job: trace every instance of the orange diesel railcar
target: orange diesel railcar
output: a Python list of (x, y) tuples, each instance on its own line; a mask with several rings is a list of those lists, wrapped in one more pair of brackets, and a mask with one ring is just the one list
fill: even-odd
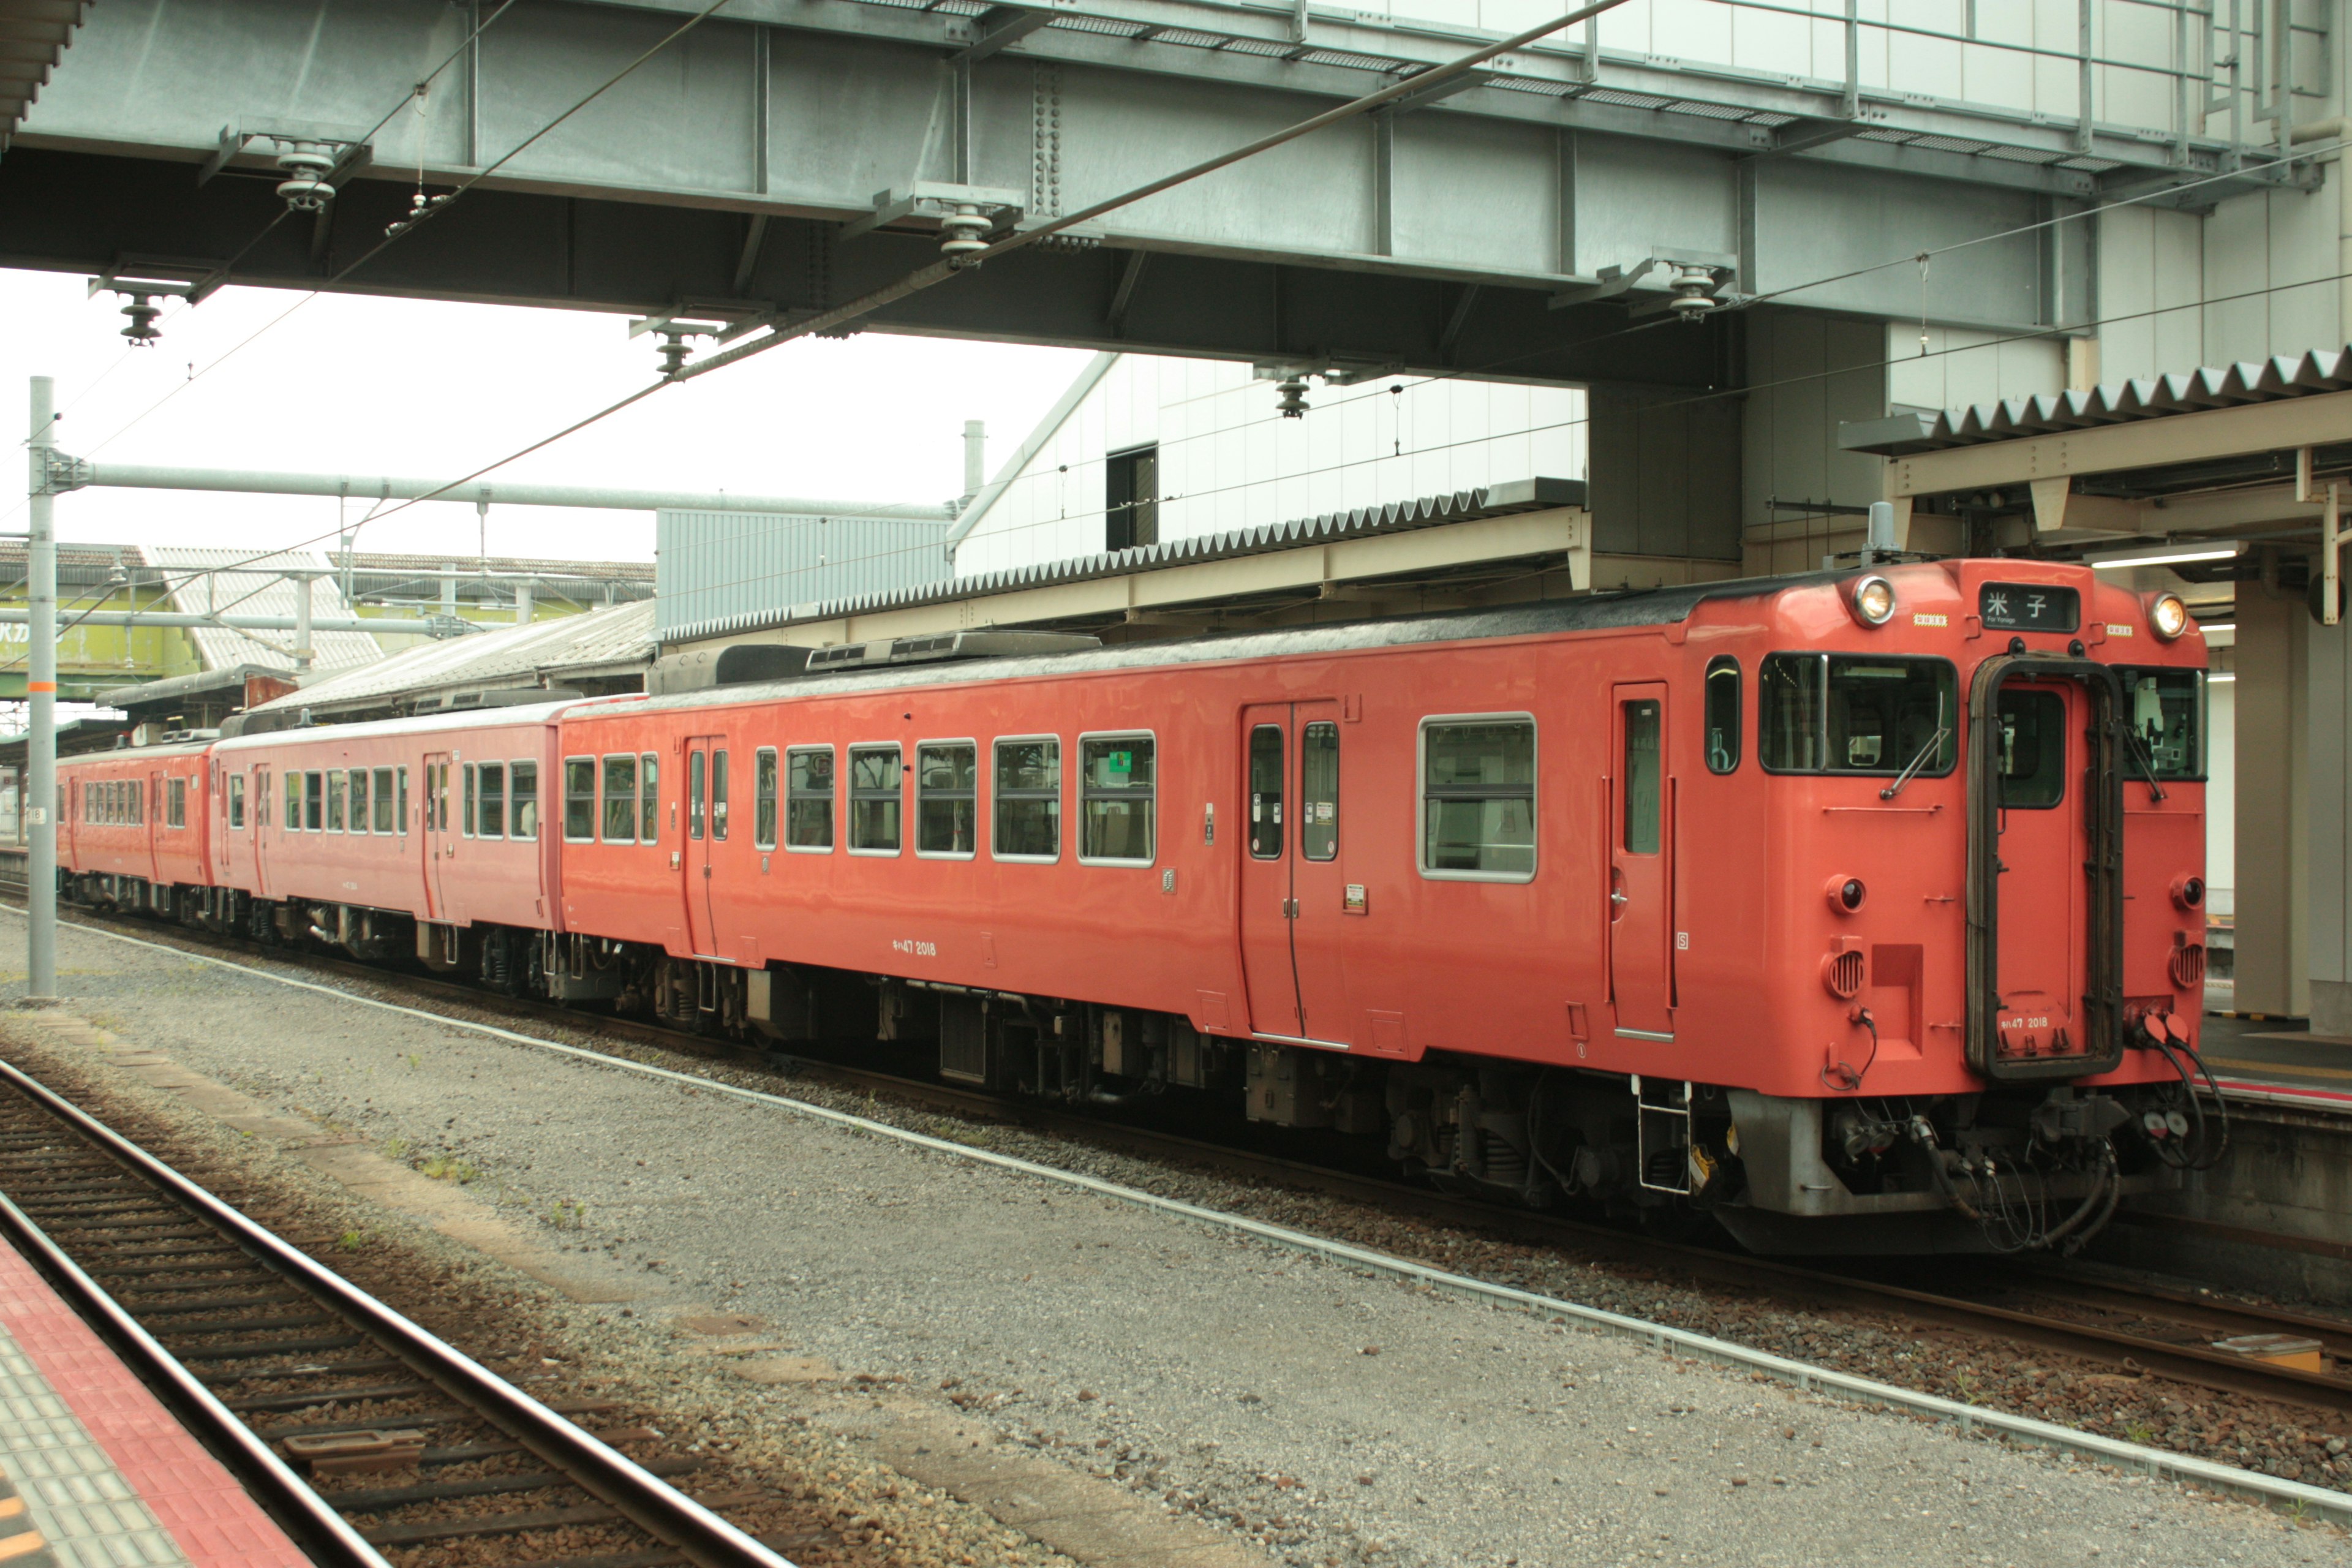
[[(2035, 1247), (2088, 1234), (2125, 1189), (2207, 1153), (2188, 1079), (2202, 991), (2203, 646), (2177, 598), (2126, 594), (2074, 565), (1969, 561), (1113, 648), (993, 658), (987, 634), (820, 651), (800, 677), (553, 712), (545, 805), (557, 901), (509, 930), (461, 916), (417, 948), (446, 966), (535, 935), (509, 983), (787, 1041), (857, 1028), (935, 1046), (947, 1077), (1052, 1095), (1132, 1101), (1171, 1091), (1237, 1094), (1256, 1120), (1369, 1138), (1444, 1182), (1543, 1201), (1574, 1194), (1661, 1216), (1707, 1209), (1750, 1244), (1777, 1250)], [(447, 743), (423, 720), (394, 727), (419, 761)]]

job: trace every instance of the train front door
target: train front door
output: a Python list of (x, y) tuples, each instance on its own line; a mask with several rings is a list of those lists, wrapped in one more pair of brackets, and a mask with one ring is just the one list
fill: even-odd
[(450, 829), (450, 762), (448, 753), (427, 753), (423, 760), (419, 841), (423, 857), (423, 880), (427, 919), (445, 921), (452, 918), (443, 892), (443, 866), (455, 850), (457, 837)]
[(1998, 885), (1995, 988), (2000, 998), (1994, 1022), (1996, 1048), (2003, 1058), (2064, 1057), (2089, 1049), (2078, 1002), (2088, 987), (2088, 837), (2082, 739), (2090, 725), (2087, 694), (2076, 681), (2003, 684), (1997, 696), (1991, 742), (1998, 748), (1995, 866)]
[(1341, 854), (1339, 710), (1336, 701), (1306, 701), (1248, 706), (1243, 713), (1244, 781), (1242, 936), (1253, 1030), (1257, 1034), (1344, 1047), (1355, 1044), (1358, 1031), (1346, 1008), (1343, 953), (1348, 892)]
[(713, 850), (729, 837), (730, 757), (725, 736), (700, 736), (686, 741), (685, 805), (681, 863), (686, 919), (691, 951), (696, 956), (725, 960), (716, 925), (712, 895)]
[(1670, 1042), (1674, 1037), (1674, 790), (1667, 751), (1666, 686), (1662, 683), (1617, 684), (1612, 690), (1613, 741), (1609, 900), (1611, 984), (1617, 1037)]

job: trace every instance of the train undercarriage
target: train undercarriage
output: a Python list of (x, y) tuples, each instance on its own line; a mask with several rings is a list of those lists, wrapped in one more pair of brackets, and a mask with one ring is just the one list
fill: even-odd
[(1386, 1163), (1442, 1188), (1529, 1207), (1581, 1210), (1683, 1237), (1719, 1226), (1741, 1245), (1763, 1253), (2008, 1252), (2079, 1247), (2100, 1230), (2124, 1195), (2168, 1185), (2178, 1170), (2209, 1164), (2227, 1133), (2183, 1069), (2180, 1083), (2089, 1090), (2061, 1082), (1932, 1098), (1780, 1098), (1733, 1087), (1436, 1054), (1409, 1064), (1201, 1034), (1175, 1015), (837, 971), (773, 965), (761, 971), (674, 958), (656, 949), (605, 939), (479, 924), (461, 928), (344, 904), (261, 900), (234, 889), (168, 886), (126, 876), (69, 877), (68, 897), (269, 944), (326, 950), (474, 982), (490, 990), (649, 1018), (684, 1030), (779, 1047), (876, 1041), (951, 1082), (1023, 1097), (1184, 1117), (1188, 1111), (1292, 1133), (1306, 1145)]

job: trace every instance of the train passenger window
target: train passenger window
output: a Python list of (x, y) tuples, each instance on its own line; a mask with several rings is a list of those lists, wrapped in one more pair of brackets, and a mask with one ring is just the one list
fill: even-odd
[(975, 852), (977, 797), (976, 781), (977, 757), (975, 742), (948, 742), (919, 745), (917, 759), (917, 850), (919, 855), (968, 858)]
[(1655, 700), (1627, 701), (1621, 704), (1624, 752), (1622, 766), (1622, 846), (1629, 854), (1655, 854), (1659, 852), (1662, 798), (1661, 742), (1661, 704)]
[(392, 834), (394, 826), (394, 805), (393, 795), (392, 769), (376, 767), (373, 771), (373, 829), (377, 834)]
[(1742, 756), (1741, 674), (1738, 659), (1729, 656), (1720, 656), (1711, 660), (1706, 668), (1704, 713), (1706, 765), (1711, 773), (1726, 775), (1736, 771)]
[(166, 781), (167, 797), (166, 826), (174, 828), (185, 827), (186, 780), (182, 777), (175, 777)]
[(535, 761), (517, 760), (509, 764), (510, 805), (509, 837), (520, 840), (535, 840), (538, 835), (538, 808), (537, 765)]
[(347, 786), (346, 774), (341, 770), (331, 770), (326, 774), (327, 791), (327, 831), (340, 833), (344, 831)]
[(706, 804), (707, 762), (705, 752), (698, 749), (690, 752), (688, 780), (688, 801), (690, 838), (697, 840), (704, 838), (706, 831)]
[(233, 829), (243, 829), (246, 825), (246, 779), (243, 773), (230, 773), (226, 779), (226, 808), (229, 826)]
[(476, 836), (478, 784), (478, 763), (464, 763), (461, 768), (462, 784), (462, 802), (460, 820), (461, 837), (471, 837)]
[(302, 788), (302, 773), (297, 772), (285, 774), (284, 812), (284, 829), (289, 832), (298, 831), (301, 828)]
[(1058, 858), (1061, 794), (1059, 740), (1052, 736), (998, 740), (994, 744), (993, 854), (1000, 859), (1049, 861)]
[(349, 828), (351, 832), (363, 834), (370, 831), (370, 808), (369, 800), (370, 771), (364, 768), (352, 768), (349, 773), (350, 806)]
[(755, 752), (755, 796), (754, 845), (760, 850), (772, 849), (776, 844), (778, 808), (778, 758), (775, 749), (762, 747)]
[(450, 763), (445, 761), (432, 765), (428, 770), (426, 810), (432, 819), (432, 826), (436, 832), (446, 833), (449, 829), (450, 807)]
[(2159, 780), (2196, 781), (2206, 776), (2204, 752), (2207, 693), (2205, 671), (2178, 668), (2119, 668), (2116, 672), (2125, 684), (2131, 732), (2137, 743), (2125, 767), (2128, 778), (2151, 769)]
[(2066, 770), (2066, 703), (2059, 692), (2039, 689), (2010, 689), (2000, 692), (1997, 702), (1999, 801), (2003, 808), (2046, 809), (2057, 806), (2064, 796)]
[(307, 831), (322, 831), (324, 821), (324, 775), (319, 771), (310, 771), (304, 774), (304, 826)]
[(1422, 874), (1429, 878), (1526, 881), (1536, 874), (1536, 725), (1528, 716), (1473, 716), (1423, 721)]
[(408, 832), (408, 769), (404, 764), (396, 769), (396, 831), (403, 836)]
[(637, 826), (636, 760), (633, 754), (607, 755), (603, 759), (604, 779), (604, 805), (602, 839), (605, 843), (624, 844), (635, 842)]
[(660, 838), (659, 803), (659, 773), (657, 754), (648, 752), (639, 755), (640, 839), (646, 844), (657, 844)]
[(1154, 859), (1154, 825), (1156, 796), (1155, 741), (1150, 734), (1080, 737), (1081, 862), (1146, 865)]
[(1283, 855), (1285, 838), (1283, 811), (1285, 770), (1285, 734), (1280, 724), (1255, 725), (1250, 736), (1248, 847), (1253, 858), (1275, 860)]
[(589, 842), (593, 840), (596, 817), (595, 805), (596, 768), (594, 759), (586, 757), (568, 757), (564, 762), (565, 799), (564, 804), (564, 837), (570, 842)]
[(786, 755), (786, 837), (788, 848), (830, 852), (834, 845), (835, 757), (830, 747), (789, 749)]
[(1759, 671), (1759, 760), (1768, 771), (1944, 776), (1957, 763), (1958, 715), (1956, 671), (1943, 659), (1809, 654), (1769, 655)]
[(728, 837), (730, 785), (729, 752), (724, 750), (713, 750), (710, 754), (710, 792), (709, 805), (711, 836), (714, 840), (724, 840)]
[(1339, 730), (1335, 722), (1317, 721), (1306, 725), (1301, 742), (1301, 796), (1298, 829), (1301, 853), (1307, 860), (1327, 861), (1336, 858), (1338, 830), (1339, 763)]
[(505, 768), (504, 763), (487, 763), (480, 764), (478, 833), (480, 837), (489, 838), (504, 837), (506, 833)]
[(849, 751), (850, 812), (848, 844), (849, 852), (896, 855), (900, 851), (903, 795), (903, 764), (898, 745), (852, 747)]

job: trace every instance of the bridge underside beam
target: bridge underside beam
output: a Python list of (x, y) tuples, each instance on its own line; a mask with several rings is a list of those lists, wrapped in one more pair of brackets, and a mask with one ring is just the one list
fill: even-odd
[[(1200, 254), (1158, 253), (1121, 298), (1129, 251), (1101, 247), (1020, 252), (876, 313), (877, 330), (1203, 357), (1356, 364), (1430, 373), (1458, 370), (1516, 381), (1643, 384), (1696, 389), (1730, 384), (1729, 337), (1723, 324), (1651, 323), (1633, 331), (1621, 305), (1550, 308), (1544, 289), (1485, 286), (1449, 340), (1467, 285), (1452, 279)], [(345, 291), (635, 312), (733, 299), (751, 216), (746, 213), (482, 188), (337, 286)], [(18, 146), (0, 165), (1, 267), (99, 272), (131, 256), (202, 261), (234, 254), (279, 210), (268, 184), (224, 178), (199, 188), (191, 164), (160, 159), (106, 157)], [(832, 222), (784, 216), (769, 220), (746, 291), (761, 309), (815, 310), (853, 298), (935, 259), (937, 243), (928, 237), (877, 234), (842, 243)], [(240, 283), (312, 289), (381, 238), (386, 225), (407, 214), (408, 191), (386, 181), (351, 184), (328, 212), (326, 243), (314, 257), (309, 225), (282, 224), (242, 259), (232, 277)]]

